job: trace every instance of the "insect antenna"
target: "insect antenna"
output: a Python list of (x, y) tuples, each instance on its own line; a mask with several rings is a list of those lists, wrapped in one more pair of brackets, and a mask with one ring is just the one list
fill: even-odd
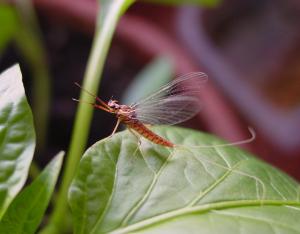
[(91, 96), (96, 100), (102, 104), (102, 105), (108, 109), (109, 108), (107, 104), (97, 96), (84, 88), (78, 83), (76, 82), (73, 83), (85, 92)]
[(73, 98), (71, 99), (74, 101), (83, 103), (88, 104), (96, 108), (101, 109), (108, 112), (111, 112), (110, 109), (107, 108), (100, 105), (94, 103), (81, 100)]

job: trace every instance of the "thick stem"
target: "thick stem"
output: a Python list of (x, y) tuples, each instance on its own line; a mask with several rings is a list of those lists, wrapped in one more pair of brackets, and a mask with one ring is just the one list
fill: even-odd
[[(53, 212), (50, 218), (50, 223), (41, 233), (63, 233), (65, 228), (64, 226), (68, 210), (67, 203), (67, 196), (70, 183), (73, 178), (80, 159), (84, 151), (88, 137), (93, 111), (92, 107), (83, 103), (80, 103), (76, 114), (69, 152), (68, 152), (66, 164), (61, 185)], [(98, 88), (101, 78), (101, 76), (109, 47), (114, 32), (120, 15), (133, 3), (133, 0), (117, 0), (113, 1), (102, 1), (98, 23), (94, 40), (85, 75), (84, 74), (83, 88), (90, 91), (92, 93), (97, 93)], [(80, 98), (89, 102), (94, 101), (86, 92), (81, 92)]]

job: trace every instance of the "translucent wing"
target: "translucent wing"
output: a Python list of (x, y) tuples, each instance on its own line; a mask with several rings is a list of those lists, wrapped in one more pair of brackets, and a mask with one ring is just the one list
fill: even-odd
[(135, 104), (131, 105), (135, 110), (136, 118), (142, 122), (148, 124), (166, 124), (170, 125), (179, 123), (187, 120), (191, 118), (199, 112), (200, 108), (200, 102), (198, 94), (203, 83), (207, 81), (207, 77), (206, 74), (198, 72), (193, 72), (177, 78), (171, 82), (165, 85), (160, 89), (156, 92)]

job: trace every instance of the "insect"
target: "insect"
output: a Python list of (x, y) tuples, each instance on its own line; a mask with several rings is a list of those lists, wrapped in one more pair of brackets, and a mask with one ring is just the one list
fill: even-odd
[[(179, 123), (190, 119), (200, 111), (200, 101), (198, 95), (202, 84), (207, 81), (207, 77), (204, 73), (198, 72), (193, 72), (177, 78), (176, 79), (161, 87), (160, 89), (149, 96), (136, 103), (129, 105), (120, 105), (117, 100), (110, 99), (107, 103), (102, 100), (98, 97), (85, 90), (87, 92), (95, 98), (96, 102), (95, 104), (90, 103), (95, 107), (116, 115), (117, 119), (117, 123), (111, 135), (115, 133), (120, 123), (124, 123), (132, 132), (136, 132), (152, 142), (161, 145), (173, 148), (174, 144), (158, 135), (149, 129), (146, 125), (166, 124), (170, 125)], [(82, 88), (79, 84), (75, 83), (78, 87)], [(72, 100), (79, 101), (76, 98)]]
[[(130, 105), (125, 105), (119, 104), (117, 100), (110, 99), (107, 103), (98, 97), (88, 91), (83, 89), (77, 82), (76, 85), (95, 98), (96, 103), (88, 103), (97, 108), (113, 114), (117, 117), (117, 123), (111, 135), (115, 133), (120, 123), (124, 123), (133, 134), (139, 134), (153, 143), (167, 147), (174, 147), (175, 145), (171, 142), (153, 132), (147, 125), (160, 125), (164, 124), (171, 125), (183, 122), (195, 116), (201, 110), (201, 102), (199, 98), (200, 89), (207, 80), (207, 75), (200, 72), (192, 72), (179, 77), (163, 86), (157, 91), (145, 98), (137, 102)], [(244, 143), (250, 139), (245, 141), (237, 142), (223, 145), (230, 145)], [(81, 100), (73, 99), (75, 101), (79, 101)]]

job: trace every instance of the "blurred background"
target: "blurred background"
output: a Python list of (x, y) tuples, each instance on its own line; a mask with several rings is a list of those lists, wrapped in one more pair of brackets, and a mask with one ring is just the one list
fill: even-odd
[[(149, 93), (176, 75), (194, 71), (204, 71), (208, 76), (210, 81), (203, 86), (202, 93), (203, 109), (198, 116), (184, 124), (184, 126), (212, 133), (231, 141), (241, 140), (249, 137), (248, 126), (253, 127), (257, 134), (256, 140), (249, 144), (242, 146), (271, 164), (285, 171), (299, 181), (300, 175), (300, 2), (296, 0), (234, 0), (206, 1), (201, 6), (196, 4), (190, 6), (161, 4), (157, 1), (137, 1), (119, 22), (106, 63), (99, 93), (102, 98), (106, 100), (113, 96), (117, 99), (128, 101), (133, 99), (136, 93)], [(25, 1), (19, 0), (0, 3), (0, 67), (1, 71), (16, 63), (20, 63), (27, 95), (34, 112), (38, 143), (36, 158), (43, 166), (58, 150), (68, 150), (77, 103), (72, 101), (72, 97), (78, 97), (80, 92), (73, 82), (82, 82), (92, 41), (98, 5), (96, 0), (41, 0)], [(111, 133), (115, 123), (114, 117), (101, 111), (96, 111), (94, 117), (89, 141), (89, 145)]]

